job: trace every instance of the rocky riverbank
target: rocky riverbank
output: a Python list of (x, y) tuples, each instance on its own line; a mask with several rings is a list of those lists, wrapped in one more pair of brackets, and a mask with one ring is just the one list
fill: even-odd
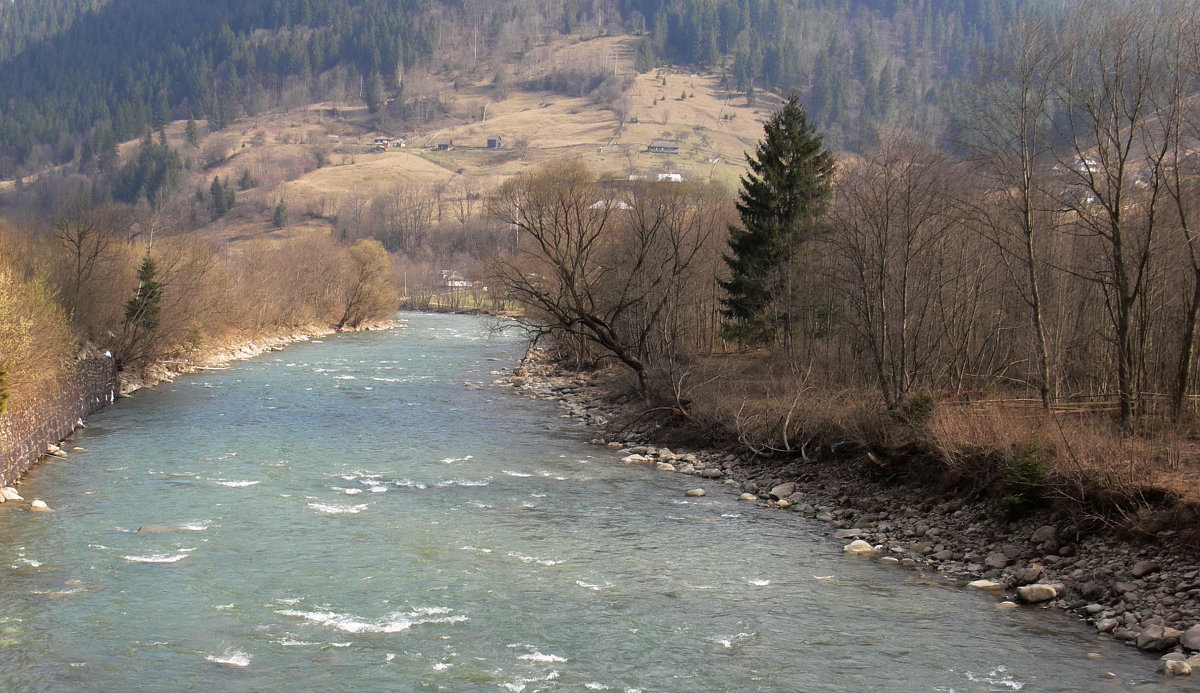
[[(146, 387), (152, 387), (163, 382), (171, 382), (179, 376), (206, 370), (221, 369), (236, 361), (248, 359), (270, 351), (281, 351), (288, 345), (305, 342), (334, 334), (336, 330), (330, 325), (314, 325), (286, 331), (262, 335), (255, 338), (217, 345), (200, 351), (186, 358), (169, 360), (151, 364), (139, 374), (121, 373), (121, 394), (126, 395)], [(370, 331), (391, 329), (403, 326), (403, 321), (388, 320), (367, 323), (351, 331)]]
[(614, 406), (592, 376), (564, 371), (536, 351), (517, 369), (493, 372), (495, 385), (514, 388), (523, 396), (557, 402), (564, 410), (563, 417), (579, 420), (604, 432), (591, 442), (622, 451), (624, 464), (649, 464), (662, 471), (709, 480), (681, 484), (680, 493), (695, 496), (718, 491), (722, 486), (745, 502), (796, 514), (827, 525), (830, 538), (846, 545), (844, 549), (936, 579), (996, 593), (998, 608), (1057, 609), (1075, 614), (1102, 634), (1161, 657), (1162, 672), (1167, 676), (1200, 675), (1200, 569), (1195, 552), (1180, 543), (1176, 529), (1162, 529), (1129, 540), (1113, 528), (1100, 531), (1082, 526), (1067, 513), (1037, 512), (1017, 521), (1006, 520), (1002, 511), (988, 500), (947, 497), (926, 487), (877, 477), (869, 460), (828, 463), (791, 459), (764, 459), (736, 451), (675, 450), (654, 446), (654, 426), (645, 423), (615, 435), (614, 422), (633, 419), (635, 412)]
[[(126, 397), (141, 389), (172, 381), (181, 375), (206, 370), (224, 369), (232, 362), (254, 357), (270, 351), (281, 351), (288, 345), (310, 341), (336, 332), (331, 326), (315, 325), (276, 333), (261, 335), (256, 338), (212, 345), (186, 357), (154, 363), (137, 373), (121, 372), (118, 383), (120, 395)], [(55, 439), (68, 429), (72, 432), (56, 442), (54, 438), (38, 443), (19, 469), (22, 474), (36, 462), (32, 459), (41, 451), (39, 460), (50, 457), (67, 458), (72, 454), (87, 453), (85, 449), (69, 444), (74, 432), (69, 421), (55, 434)], [(0, 503), (23, 500), (15, 487), (20, 483), (19, 477), (8, 480), (11, 486), (0, 487)], [(368, 331), (390, 329), (404, 326), (403, 321), (385, 320), (365, 324), (352, 331)], [(46, 512), (51, 510), (41, 501), (35, 498), (28, 508), (35, 512)], [(74, 430), (86, 425), (81, 419), (73, 424)]]

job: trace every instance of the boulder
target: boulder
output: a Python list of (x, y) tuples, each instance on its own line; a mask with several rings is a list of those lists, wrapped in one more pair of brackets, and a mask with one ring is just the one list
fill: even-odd
[(1111, 618), (1104, 618), (1095, 622), (1095, 626), (1098, 631), (1102, 633), (1111, 633), (1121, 624), (1117, 619)]
[(1021, 585), (1036, 583), (1044, 575), (1044, 567), (1039, 564), (1033, 563), (1013, 573), (1014, 584)]
[(1004, 610), (1010, 609), (1014, 609), (1018, 608), (1018, 604), (1014, 602), (1010, 601), (1003, 601), (996, 604), (996, 608)]
[(1049, 601), (1058, 597), (1058, 592), (1054, 586), (1045, 584), (1032, 584), (1023, 586), (1017, 588), (1018, 597), (1023, 601), (1027, 603), (1039, 603)]
[(19, 494), (15, 488), (9, 487), (0, 488), (0, 494), (7, 500), (17, 501), (24, 500)]
[(744, 501), (754, 501), (758, 500), (757, 496), (751, 493), (743, 493), (739, 496), (739, 500)]
[(712, 468), (706, 468), (708, 469), (701, 470), (698, 475), (703, 478), (715, 479), (723, 477), (723, 473), (720, 469)]
[(706, 495), (706, 491), (700, 487), (695, 489), (691, 489), (686, 492), (686, 495), (690, 497), (702, 497)]
[(1193, 626), (1183, 633), (1180, 638), (1180, 642), (1184, 648), (1194, 651), (1200, 651), (1200, 624)]
[(769, 491), (769, 495), (775, 500), (779, 500), (792, 495), (795, 491), (796, 487), (796, 483), (785, 483), (774, 487)]
[(990, 568), (997, 569), (1002, 569), (1006, 567), (1011, 563), (1011, 559), (1005, 554), (1001, 552), (994, 552), (987, 555), (984, 560), (984, 565)]
[(1057, 528), (1053, 526), (1048, 525), (1040, 527), (1033, 532), (1030, 537), (1030, 542), (1034, 544), (1042, 544), (1057, 538)]
[(885, 556), (880, 559), (880, 563), (895, 565), (900, 563), (900, 560), (892, 556)]
[(659, 462), (656, 464), (656, 468), (661, 471), (672, 472), (677, 471), (673, 464), (666, 462)]
[(1154, 561), (1144, 560), (1136, 563), (1131, 570), (1131, 575), (1135, 578), (1140, 578), (1154, 571), (1158, 570), (1158, 566)]
[(990, 580), (982, 579), (973, 581), (967, 584), (968, 587), (985, 591), (1004, 591), (1005, 585), (1001, 583)]
[(791, 504), (787, 499), (783, 499), (778, 501), (777, 506), (782, 509), (785, 509), (791, 506)]
[(43, 501), (39, 499), (35, 499), (31, 504), (30, 509), (31, 512), (53, 512), (53, 510)]
[(679, 468), (678, 471), (681, 473), (691, 475), (695, 474), (696, 472), (694, 465), (688, 463)]
[(863, 530), (856, 528), (849, 528), (835, 531), (832, 535), (836, 538), (843, 539), (852, 539), (859, 538), (864, 534)]
[(815, 519), (822, 522), (832, 522), (834, 518), (832, 514), (828, 512), (823, 512), (816, 513)]
[(1156, 624), (1152, 624), (1146, 627), (1136, 638), (1136, 646), (1143, 651), (1160, 652), (1175, 647), (1183, 633), (1175, 629)]
[(631, 454), (621, 459), (624, 464), (645, 464), (651, 462), (651, 459), (641, 454)]
[(1192, 672), (1192, 667), (1186, 662), (1171, 660), (1166, 660), (1162, 662), (1162, 671), (1163, 675), (1168, 677), (1181, 676), (1189, 676)]
[(843, 552), (858, 555), (869, 555), (877, 553), (877, 549), (868, 542), (858, 539), (843, 547)]

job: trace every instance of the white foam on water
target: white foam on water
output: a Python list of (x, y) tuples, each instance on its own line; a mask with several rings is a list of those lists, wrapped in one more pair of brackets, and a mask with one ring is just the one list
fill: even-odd
[(613, 583), (607, 581), (603, 584), (594, 584), (585, 582), (581, 580), (576, 580), (575, 584), (581, 587), (587, 588), (595, 591), (599, 591), (613, 587)]
[(754, 633), (744, 633), (744, 632), (729, 636), (716, 636), (711, 640), (727, 649), (731, 649), (735, 645), (754, 636)]
[(359, 488), (350, 488), (338, 487), (334, 486), (336, 487), (331, 487), (332, 490), (339, 491), (347, 495), (355, 495), (363, 493), (363, 490)]
[(236, 650), (227, 650), (224, 654), (219, 656), (215, 655), (209, 655), (204, 658), (208, 661), (225, 666), (240, 667), (244, 667), (248, 666), (251, 660), (251, 656), (243, 652)]
[(394, 660), (396, 655), (393, 653), (387, 653), (385, 657), (385, 662), (390, 662)]
[(110, 547), (100, 544), (88, 544), (88, 549), (101, 550), (109, 550)]
[(236, 603), (228, 603), (230, 604), (219, 605), (215, 605), (213, 608), (216, 610), (228, 610), (233, 609), (236, 605)]
[(388, 487), (381, 485), (374, 485), (369, 487), (370, 492), (375, 493), (384, 493), (388, 491)]
[(590, 690), (610, 690), (610, 687), (600, 683), (596, 682), (588, 682), (584, 684), (584, 687)]
[(290, 637), (284, 637), (273, 641), (284, 647), (315, 646), (319, 643), (298, 640)]
[(560, 676), (558, 671), (552, 671), (547, 676), (540, 678), (518, 678), (512, 682), (501, 683), (501, 687), (514, 693), (519, 693), (523, 692), (529, 683), (545, 681), (551, 681), (556, 679)]
[(722, 518), (740, 518), (744, 516), (740, 513), (736, 512), (729, 512), (723, 513), (721, 515)]
[(471, 487), (482, 487), (490, 484), (491, 478), (483, 480), (454, 479), (439, 481), (436, 485), (443, 488), (452, 486)]
[(155, 564), (166, 564), (175, 563), (188, 557), (195, 548), (189, 549), (180, 549), (179, 552), (172, 554), (152, 554), (144, 556), (128, 555), (123, 556), (124, 559), (131, 562)]
[[(445, 616), (453, 610), (445, 607), (431, 607), (403, 613), (397, 612), (373, 621), (362, 619), (356, 616), (329, 611), (315, 611), (281, 610), (275, 612), (281, 615), (299, 617), (318, 624), (335, 628), (347, 633), (393, 633), (405, 631), (416, 625), (457, 623), (469, 620), (465, 615)], [(333, 642), (333, 646), (343, 646)]]
[(473, 546), (465, 545), (459, 548), (462, 549), (460, 550), (478, 552), (488, 554), (493, 552), (493, 549), (479, 548)]
[(455, 458), (453, 457), (443, 458), (441, 461), (442, 463), (449, 464), (471, 460), (473, 457), (473, 455), (468, 455), (464, 457)]
[(451, 663), (439, 662), (433, 665), (433, 669), (436, 671), (443, 671), (448, 669), (453, 666)]
[(743, 578), (748, 585), (755, 586), (767, 586), (771, 584), (771, 580), (761, 579), (755, 579)]
[(216, 480), (215, 483), (219, 485), (234, 488), (240, 488), (252, 486), (262, 483), (261, 480), (250, 481), (226, 480)]
[(406, 488), (412, 488), (420, 490), (423, 490), (427, 488), (426, 484), (408, 479), (401, 479), (393, 482), (396, 486)]
[(987, 674), (979, 675), (969, 671), (965, 672), (967, 679), (973, 682), (979, 682), (1002, 686), (1015, 691), (1022, 690), (1025, 684), (1014, 679), (1008, 674), (1005, 666), (1001, 665), (996, 667)]
[(524, 478), (533, 476), (532, 474), (508, 470), (501, 470), (505, 474), (514, 477)]
[(44, 596), (49, 596), (56, 597), (67, 596), (84, 591), (82, 587), (73, 587), (73, 588), (61, 590), (34, 590), (30, 592), (30, 594)]
[(527, 556), (514, 551), (507, 554), (509, 556), (520, 560), (525, 563), (534, 563), (545, 566), (553, 566), (565, 562), (561, 560), (544, 559), (531, 556)]
[(194, 532), (204, 531), (208, 529), (210, 525), (197, 522), (192, 522), (181, 525), (180, 529), (188, 531), (196, 531)]
[(341, 376), (337, 376), (333, 379), (338, 380), (356, 380), (358, 379), (354, 376), (350, 375), (345, 375)]
[(517, 659), (527, 661), (546, 663), (564, 663), (568, 661), (566, 658), (552, 654), (545, 654), (538, 651), (532, 653), (518, 656)]
[(362, 504), (351, 506), (346, 506), (332, 505), (313, 502), (315, 503), (308, 503), (307, 507), (311, 508), (325, 514), (356, 514), (367, 508), (368, 504)]
[(278, 598), (276, 602), (289, 605), (293, 605), (298, 603), (303, 600), (300, 598)]
[(33, 559), (29, 559), (24, 557), (18, 558), (19, 562), (24, 563), (32, 567), (36, 568), (41, 566), (42, 564), (41, 562)]

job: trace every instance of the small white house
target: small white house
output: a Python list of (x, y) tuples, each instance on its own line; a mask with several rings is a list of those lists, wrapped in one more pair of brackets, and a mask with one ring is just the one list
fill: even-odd
[(374, 138), (373, 145), (376, 148), (388, 149), (391, 145), (391, 139), (385, 136), (378, 136)]
[(456, 270), (451, 270), (441, 269), (442, 279), (442, 286), (445, 288), (471, 288), (472, 282), (468, 281)]
[(669, 182), (682, 183), (683, 179), (682, 174), (676, 173), (659, 173), (657, 176), (657, 182)]

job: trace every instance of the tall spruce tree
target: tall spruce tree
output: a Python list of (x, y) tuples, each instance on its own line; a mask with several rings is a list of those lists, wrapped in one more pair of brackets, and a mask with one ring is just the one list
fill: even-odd
[(798, 263), (831, 197), (834, 160), (798, 102), (798, 96), (794, 94), (765, 125), (765, 135), (753, 156), (746, 155), (751, 171), (741, 179), (742, 186), (737, 206), (742, 225), (730, 227), (729, 245), (731, 253), (724, 258), (731, 271), (729, 280), (719, 282), (727, 295), (722, 299), (727, 335), (745, 344), (766, 344), (789, 340), (794, 330), (797, 297)]
[(152, 332), (157, 329), (160, 323), (162, 286), (157, 280), (157, 273), (155, 263), (148, 252), (140, 265), (137, 276), (139, 283), (135, 296), (126, 303), (125, 310), (125, 320), (128, 327), (146, 333)]

